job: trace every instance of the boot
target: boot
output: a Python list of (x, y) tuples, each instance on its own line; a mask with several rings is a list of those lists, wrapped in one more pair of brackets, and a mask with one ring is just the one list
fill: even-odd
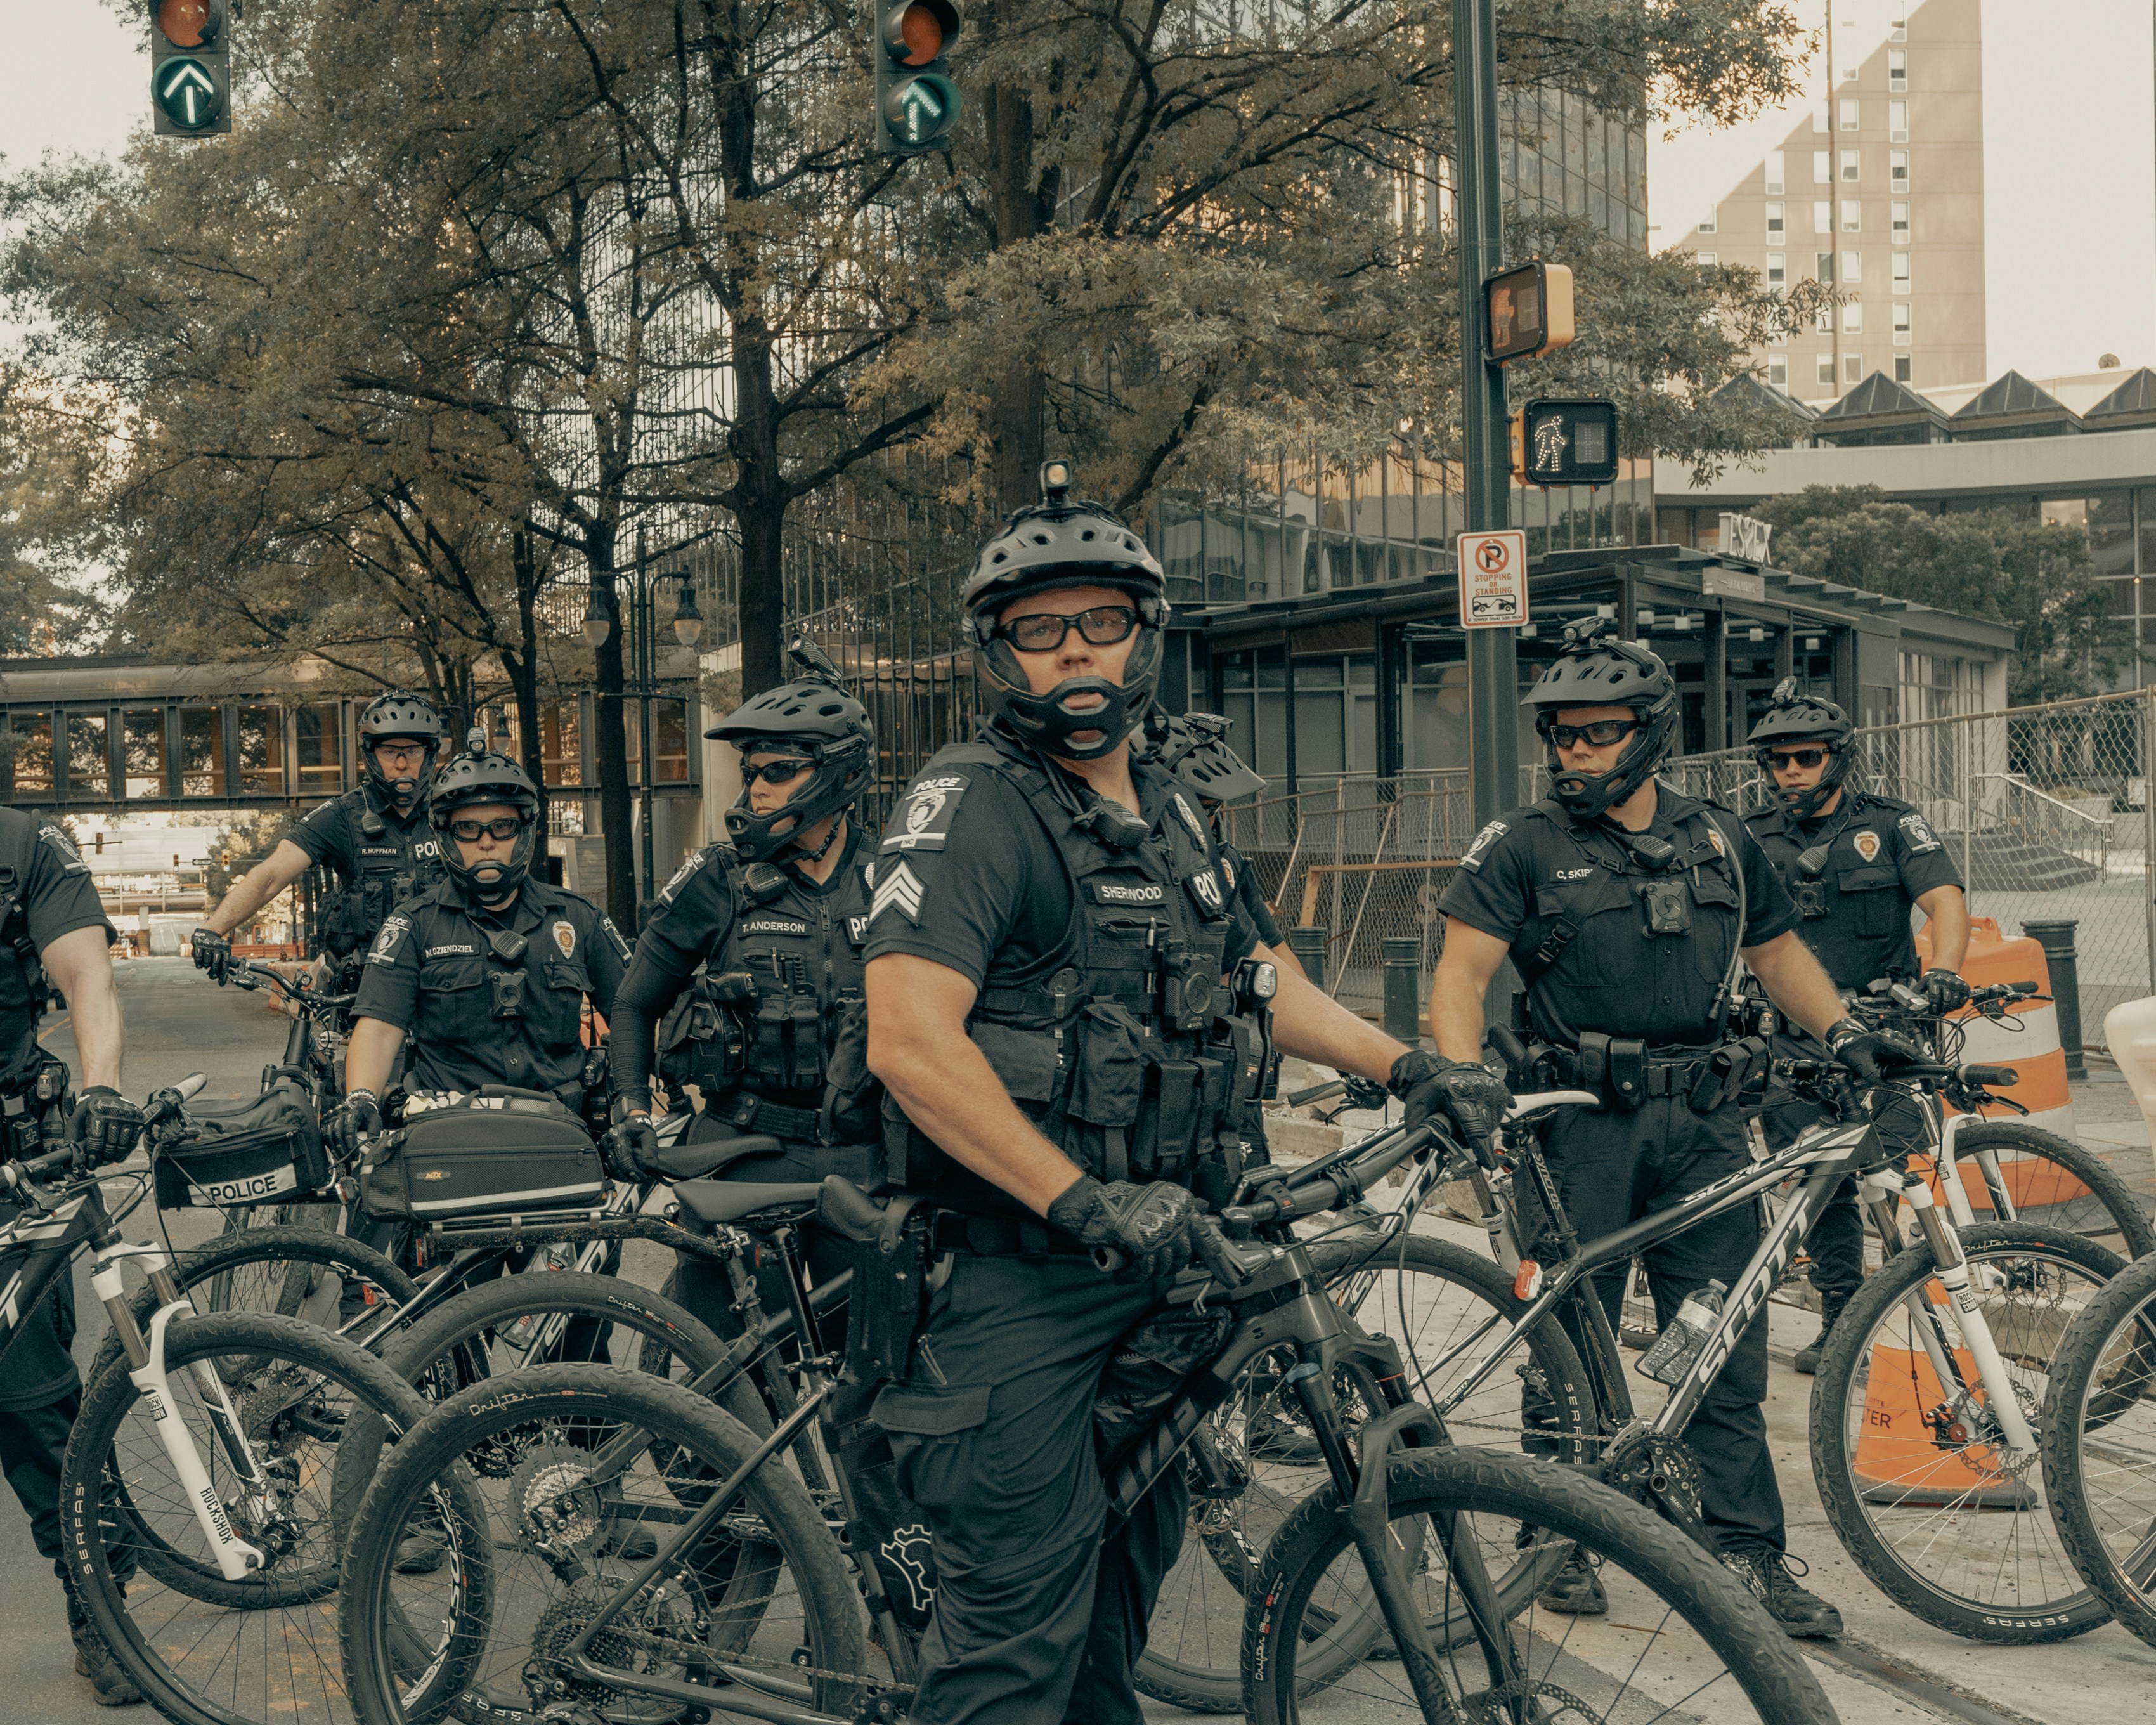
[(1822, 1321), (1820, 1331), (1812, 1342), (1795, 1354), (1793, 1362), (1794, 1368), (1801, 1374), (1812, 1375), (1816, 1373), (1820, 1359), (1832, 1329), (1851, 1300), (1849, 1295), (1824, 1294), (1822, 1297)]
[(1809, 1573), (1800, 1561), (1762, 1545), (1722, 1552), (1721, 1561), (1763, 1604), (1791, 1638), (1836, 1639), (1843, 1633), (1843, 1622), (1836, 1608), (1798, 1584), (1797, 1576)]
[(1559, 1615), (1578, 1616), (1604, 1616), (1608, 1612), (1607, 1594), (1589, 1558), (1575, 1546), (1563, 1567), (1537, 1597), (1542, 1609)]
[(87, 1614), (69, 1589), (67, 1597), (67, 1616), (69, 1632), (76, 1651), (74, 1672), (90, 1681), (96, 1703), (107, 1707), (141, 1703), (145, 1697), (113, 1656)]

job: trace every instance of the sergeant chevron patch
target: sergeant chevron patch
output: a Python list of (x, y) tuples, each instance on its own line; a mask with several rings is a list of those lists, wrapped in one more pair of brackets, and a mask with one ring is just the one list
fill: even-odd
[(924, 893), (923, 885), (902, 858), (887, 872), (879, 869), (870, 912), (871, 922), (887, 909), (895, 906), (917, 925)]

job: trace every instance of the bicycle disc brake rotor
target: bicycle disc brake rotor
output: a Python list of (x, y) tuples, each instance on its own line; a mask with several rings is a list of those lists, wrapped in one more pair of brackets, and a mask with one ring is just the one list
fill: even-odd
[(515, 1469), (509, 1486), (509, 1505), (516, 1524), (529, 1545), (550, 1558), (588, 1553), (598, 1543), (605, 1525), (598, 1492), (588, 1481), (589, 1456), (582, 1451), (551, 1441), (534, 1448)]
[(1523, 1700), (1535, 1704), (1531, 1717), (1540, 1725), (1568, 1725), (1576, 1720), (1581, 1725), (1599, 1725), (1607, 1716), (1575, 1695), (1556, 1684), (1517, 1680), (1462, 1699), (1465, 1717), (1477, 1725), (1515, 1725), (1519, 1713), (1514, 1704)]

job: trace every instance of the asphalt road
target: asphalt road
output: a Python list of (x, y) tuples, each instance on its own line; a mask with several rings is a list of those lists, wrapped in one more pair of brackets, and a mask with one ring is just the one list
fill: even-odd
[[(262, 1065), (281, 1054), (286, 1021), (263, 1004), (263, 997), (213, 987), (184, 959), (151, 958), (117, 966), (130, 1046), (124, 1088), (136, 1098), (199, 1070), (206, 1074), (205, 1096), (239, 1097), (255, 1093)], [(96, 1707), (85, 1681), (75, 1676), (58, 1582), (32, 1545), (27, 1517), (12, 1491), (0, 1491), (0, 1609), (4, 1609), (7, 1633), (0, 1676), (5, 1685), (7, 1717), (44, 1725), (87, 1725), (92, 1721), (154, 1718), (147, 1707), (114, 1710)], [(76, 1302), (81, 1326), (74, 1349), (79, 1363), (88, 1366), (107, 1327), (89, 1286), (86, 1257), (76, 1264)], [(74, 1065), (76, 1050), (66, 1014), (47, 1019), (46, 1046)], [(155, 1213), (146, 1205), (128, 1220), (129, 1238), (143, 1238)], [(173, 1230), (176, 1241), (189, 1243), (184, 1217)], [(214, 1233), (217, 1219), (205, 1217), (195, 1232)]]

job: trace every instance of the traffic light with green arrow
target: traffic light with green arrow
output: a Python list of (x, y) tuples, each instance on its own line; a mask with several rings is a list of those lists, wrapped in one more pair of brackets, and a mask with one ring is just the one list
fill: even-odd
[(946, 52), (960, 31), (960, 18), (951, 0), (878, 0), (878, 40), (875, 50), (875, 149), (880, 153), (909, 156), (947, 149), (963, 106), (960, 92), (947, 75)]
[(235, 0), (146, 0), (150, 21), (154, 131), (160, 136), (201, 136), (230, 133), (230, 29), (237, 10)]

